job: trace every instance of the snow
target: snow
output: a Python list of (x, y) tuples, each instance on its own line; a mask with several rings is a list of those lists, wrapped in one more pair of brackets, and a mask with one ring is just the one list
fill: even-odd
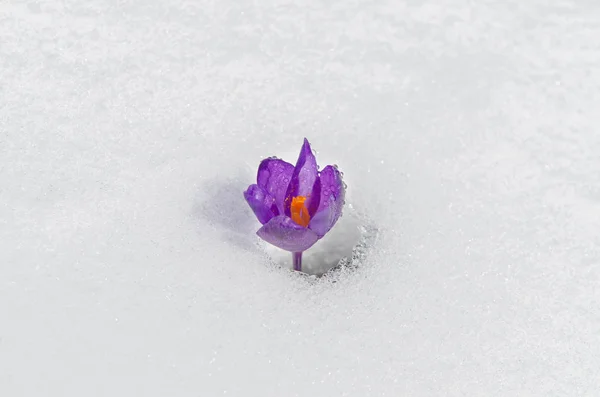
[[(494, 396), (594, 396), (600, 388), (600, 140), (599, 7), (591, 2), (495, 1), (262, 1), (111, 0), (13, 1), (0, 5), (0, 395), (5, 396)], [(359, 267), (330, 278), (305, 278), (277, 265), (283, 260), (255, 236), (258, 225), (241, 193), (253, 181), (259, 160), (273, 155), (294, 161), (305, 135), (317, 151), (319, 165), (338, 164), (348, 184), (347, 211), (336, 230), (341, 242), (314, 248), (313, 260), (350, 251), (362, 221), (378, 231)]]

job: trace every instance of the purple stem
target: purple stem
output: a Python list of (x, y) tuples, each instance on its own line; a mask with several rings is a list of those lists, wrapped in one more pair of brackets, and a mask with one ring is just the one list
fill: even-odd
[(295, 252), (291, 255), (293, 255), (293, 266), (295, 271), (302, 271), (302, 252)]

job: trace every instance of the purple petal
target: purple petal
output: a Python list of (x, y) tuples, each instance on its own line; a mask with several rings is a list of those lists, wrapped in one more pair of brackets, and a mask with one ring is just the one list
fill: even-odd
[(276, 204), (280, 214), (284, 214), (284, 199), (294, 170), (294, 166), (282, 160), (274, 158), (269, 158), (264, 160), (260, 163), (257, 175), (257, 184), (275, 199)]
[(261, 187), (255, 184), (249, 186), (248, 189), (244, 192), (244, 196), (250, 207), (251, 207), (259, 221), (263, 225), (273, 218), (275, 216), (280, 214), (275, 204), (275, 199)]
[(286, 215), (290, 216), (290, 208), (291, 202), (294, 197), (301, 196), (307, 197), (306, 205), (311, 215), (317, 210), (320, 197), (320, 182), (318, 176), (318, 169), (315, 156), (313, 154), (308, 140), (305, 138), (300, 154), (293, 172), (291, 180), (285, 196), (285, 203), (284, 210)]
[(302, 252), (306, 250), (316, 243), (319, 238), (316, 233), (295, 223), (288, 217), (281, 215), (273, 218), (266, 224), (262, 228), (258, 230), (257, 235), (267, 242), (281, 249), (292, 252)]
[(321, 192), (320, 203), (315, 215), (312, 218), (309, 224), (309, 228), (314, 231), (321, 238), (333, 227), (341, 215), (345, 197), (345, 189), (340, 172), (334, 166), (327, 166), (320, 172)]

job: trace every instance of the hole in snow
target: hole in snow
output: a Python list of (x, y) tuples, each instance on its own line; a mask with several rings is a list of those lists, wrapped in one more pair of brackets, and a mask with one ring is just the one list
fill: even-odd
[[(346, 205), (342, 216), (330, 232), (312, 247), (303, 253), (302, 266), (302, 272), (309, 275), (320, 276), (327, 275), (343, 268), (354, 268), (360, 265), (366, 257), (376, 238), (377, 230), (368, 220), (366, 216), (360, 214), (350, 206)], [(265, 249), (272, 260), (277, 264), (286, 269), (292, 269), (292, 254), (265, 243)]]

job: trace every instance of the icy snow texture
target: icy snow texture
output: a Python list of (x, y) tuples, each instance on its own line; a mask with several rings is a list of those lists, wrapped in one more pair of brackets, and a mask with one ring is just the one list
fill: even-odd
[[(596, 396), (600, 386), (600, 44), (600, 8), (593, 1), (315, 1), (76, 0), (28, 2), (8, 0), (0, 8), (0, 396)], [(360, 269), (340, 275), (336, 282), (306, 278), (274, 265), (255, 233), (259, 225), (241, 196), (261, 158), (272, 155), (293, 159), (305, 135), (319, 153), (319, 165), (338, 163), (349, 186), (348, 202), (368, 216), (381, 232), (372, 253)]]

